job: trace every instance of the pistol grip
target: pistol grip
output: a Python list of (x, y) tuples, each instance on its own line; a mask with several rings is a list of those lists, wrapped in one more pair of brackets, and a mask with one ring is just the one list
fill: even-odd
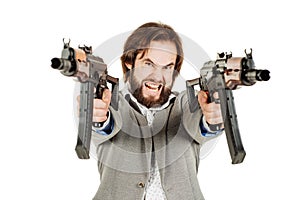
[[(220, 104), (220, 98), (216, 98), (215, 99), (214, 94), (216, 91), (205, 91), (207, 95), (208, 99), (207, 97), (207, 103), (215, 102), (216, 104)], [(208, 122), (209, 127), (211, 131), (218, 131), (222, 129), (222, 123), (216, 124), (209, 124)]]
[[(96, 92), (94, 94), (94, 98), (97, 99), (102, 99), (103, 97), (103, 93), (106, 88), (109, 88), (107, 87), (108, 86), (104, 87), (99, 84), (96, 86)], [(93, 127), (97, 128), (101, 128), (103, 126), (104, 122), (93, 122)]]
[(198, 109), (199, 109), (199, 106), (198, 101), (195, 95), (195, 91), (194, 86), (199, 84), (200, 82), (199, 78), (197, 78), (195, 79), (186, 81), (186, 88), (188, 100), (190, 112), (193, 113)]

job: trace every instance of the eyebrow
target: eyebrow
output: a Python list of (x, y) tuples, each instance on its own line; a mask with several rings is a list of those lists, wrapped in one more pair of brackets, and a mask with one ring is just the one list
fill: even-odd
[[(144, 58), (143, 60), (142, 58), (142, 62), (145, 62), (146, 61), (151, 63), (157, 66), (158, 66), (160, 65), (156, 65), (152, 60), (148, 58)], [(160, 66), (163, 67), (175, 66), (175, 64), (173, 62), (170, 63), (164, 66)]]

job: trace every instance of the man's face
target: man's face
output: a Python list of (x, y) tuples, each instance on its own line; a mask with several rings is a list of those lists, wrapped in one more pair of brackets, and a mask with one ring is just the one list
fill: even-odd
[(131, 92), (139, 102), (147, 107), (159, 106), (167, 101), (171, 93), (171, 89), (173, 85), (175, 74), (174, 68), (176, 63), (177, 53), (176, 47), (174, 43), (167, 41), (152, 41), (148, 50), (144, 53), (139, 53), (136, 58), (134, 68), (130, 65), (126, 66), (130, 69), (130, 77), (129, 79)]

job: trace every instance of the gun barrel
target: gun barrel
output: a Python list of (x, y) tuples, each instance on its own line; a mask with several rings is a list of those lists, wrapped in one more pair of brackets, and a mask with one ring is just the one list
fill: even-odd
[(58, 58), (55, 58), (51, 59), (51, 67), (54, 69), (60, 70), (61, 71), (63, 75), (68, 76), (72, 76), (77, 72), (77, 68), (76, 63), (74, 64), (69, 60), (68, 59)]
[(257, 70), (256, 76), (256, 80), (259, 81), (268, 81), (270, 78), (270, 72), (267, 70)]
[(250, 70), (246, 70), (243, 74), (242, 72), (242, 82), (246, 85), (251, 85), (258, 81), (268, 81), (270, 78), (270, 72), (267, 70), (251, 69)]
[(51, 67), (54, 69), (59, 69), (57, 70), (63, 69), (63, 67), (62, 60), (59, 58), (55, 58), (51, 59)]

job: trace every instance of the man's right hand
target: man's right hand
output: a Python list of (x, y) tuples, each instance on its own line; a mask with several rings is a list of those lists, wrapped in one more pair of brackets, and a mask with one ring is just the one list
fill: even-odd
[[(109, 89), (105, 89), (103, 93), (103, 98), (101, 99), (94, 99), (93, 106), (93, 122), (105, 122), (107, 119), (107, 115), (108, 110), (111, 100), (111, 93)], [(79, 117), (80, 98), (80, 95), (78, 95), (77, 98), (77, 111)]]
[(93, 122), (105, 122), (107, 120), (107, 116), (108, 110), (111, 100), (111, 93), (109, 89), (105, 89), (103, 93), (103, 95), (102, 99), (94, 99), (93, 117)]

